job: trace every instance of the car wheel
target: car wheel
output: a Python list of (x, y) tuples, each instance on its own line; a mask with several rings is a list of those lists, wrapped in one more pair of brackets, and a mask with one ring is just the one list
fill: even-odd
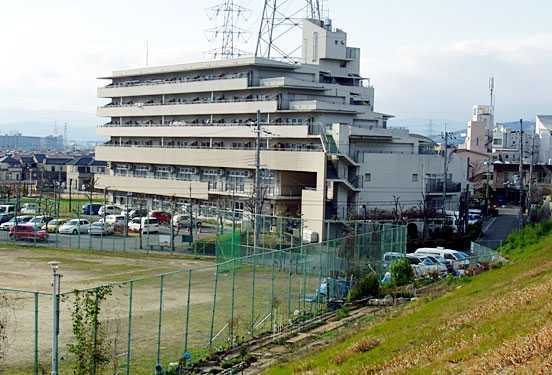
[(75, 228), (72, 233), (74, 235), (78, 234), (78, 232)]

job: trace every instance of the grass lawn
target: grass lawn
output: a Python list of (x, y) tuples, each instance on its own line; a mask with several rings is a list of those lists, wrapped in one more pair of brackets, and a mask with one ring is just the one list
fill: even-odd
[(542, 373), (543, 369), (552, 370), (552, 245), (551, 224), (534, 228), (529, 228), (510, 237), (502, 251), (512, 261), (501, 267), (472, 278), (467, 278), (451, 283), (449, 292), (435, 299), (426, 298), (413, 302), (397, 316), (388, 318), (359, 331), (351, 336), (338, 339), (335, 344), (318, 352), (268, 370), (268, 374), (308, 373), (313, 374), (432, 373)]

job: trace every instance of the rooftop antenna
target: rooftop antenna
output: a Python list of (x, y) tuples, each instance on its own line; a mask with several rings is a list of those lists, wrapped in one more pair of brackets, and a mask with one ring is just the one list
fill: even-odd
[(145, 65), (148, 66), (149, 66), (149, 42), (150, 41), (146, 40), (146, 54)]
[(305, 18), (314, 20), (322, 24), (322, 19), (323, 5), (321, 0), (265, 0), (260, 23), (256, 48), (255, 53), (255, 57), (263, 57), (271, 59), (276, 59), (292, 63), (297, 63), (301, 61), (296, 55), (301, 49), (302, 45), (287, 47), (284, 42), (284, 37), (289, 34), (302, 28), (302, 23)]
[(490, 105), (493, 113), (494, 115), (495, 99), (495, 95), (494, 97), (495, 91), (495, 84), (494, 77), (491, 76), (489, 79), (489, 83), (490, 101)]
[(250, 54), (238, 48), (239, 43), (247, 43), (248, 31), (238, 25), (247, 22), (247, 18), (250, 12), (250, 10), (239, 4), (240, 0), (223, 0), (223, 1), (211, 7), (206, 9), (207, 17), (216, 25), (206, 31), (208, 41), (215, 44), (215, 48), (208, 52), (213, 59), (228, 59), (241, 57)]

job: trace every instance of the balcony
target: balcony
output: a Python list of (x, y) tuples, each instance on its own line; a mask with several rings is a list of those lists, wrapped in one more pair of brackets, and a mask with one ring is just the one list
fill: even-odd
[[(124, 163), (140, 163), (146, 161), (150, 164), (222, 168), (254, 169), (255, 149), (229, 149), (225, 148), (217, 149), (197, 147), (193, 148), (156, 146), (135, 146), (103, 145), (95, 147), (96, 159)], [(325, 167), (325, 156), (324, 152), (306, 151), (294, 151), (284, 152), (280, 150), (264, 150), (261, 154), (261, 163), (266, 169), (288, 171), (316, 172), (319, 177), (319, 183), (322, 184)]]
[(98, 97), (105, 98), (140, 96), (170, 94), (178, 94), (200, 92), (242, 90), (248, 88), (248, 79), (246, 74), (238, 74), (234, 75), (206, 76), (211, 78), (196, 78), (160, 80), (140, 81), (129, 81), (129, 83), (113, 84), (104, 87), (98, 88), (97, 93)]
[(126, 117), (149, 116), (199, 115), (238, 114), (249, 113), (254, 114), (259, 110), (264, 113), (270, 112), (274, 112), (278, 110), (278, 101), (276, 97), (272, 96), (266, 96), (261, 98), (243, 98), (230, 100), (220, 99), (222, 100), (202, 99), (197, 98), (184, 101), (183, 100), (163, 103), (159, 102), (151, 101), (147, 103), (137, 103), (109, 104), (103, 107), (97, 108), (97, 116), (102, 117)]
[[(426, 183), (425, 192), (428, 194), (443, 194), (443, 181), (432, 181)], [(447, 194), (453, 194), (461, 192), (461, 183), (452, 182), (448, 181), (446, 186), (446, 190)]]

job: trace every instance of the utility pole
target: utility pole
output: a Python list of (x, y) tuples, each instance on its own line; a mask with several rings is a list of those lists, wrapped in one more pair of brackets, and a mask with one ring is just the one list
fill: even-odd
[(533, 176), (534, 154), (535, 140), (535, 136), (534, 132), (532, 136), (531, 153), (530, 164), (529, 175), (528, 190), (527, 199), (527, 203), (528, 215), (531, 211), (532, 198), (533, 186)]
[(520, 150), (519, 173), (519, 206), (520, 204), (519, 211), (519, 222), (520, 228), (524, 225), (524, 189), (523, 166), (523, 119), (520, 119)]
[(446, 125), (445, 123), (444, 140), (444, 149), (443, 153), (444, 157), (443, 172), (443, 190), (442, 195), (443, 203), (442, 207), (443, 223), (443, 228), (445, 224), (446, 212), (446, 204), (447, 186), (448, 164), (448, 139), (449, 135), (446, 129)]
[(253, 253), (256, 254), (258, 245), (259, 235), (259, 230), (258, 226), (259, 222), (259, 217), (261, 209), (260, 204), (261, 206), (260, 198), (261, 200), (260, 181), (260, 161), (261, 139), (261, 112), (257, 110), (256, 127), (256, 143), (255, 166), (256, 171), (255, 174), (255, 190), (254, 221), (254, 236)]

